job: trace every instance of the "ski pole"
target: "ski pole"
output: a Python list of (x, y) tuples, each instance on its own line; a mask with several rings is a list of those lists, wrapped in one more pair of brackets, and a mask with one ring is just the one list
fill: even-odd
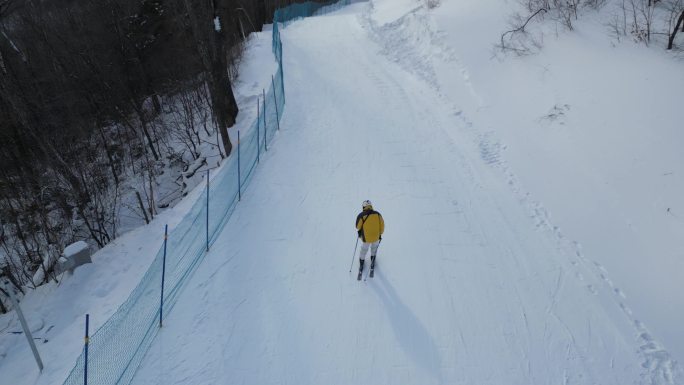
[(358, 242), (359, 238), (357, 236), (356, 241), (356, 243), (353, 255), (352, 254), (352, 259), (349, 272), (351, 273), (357, 248), (358, 246)]

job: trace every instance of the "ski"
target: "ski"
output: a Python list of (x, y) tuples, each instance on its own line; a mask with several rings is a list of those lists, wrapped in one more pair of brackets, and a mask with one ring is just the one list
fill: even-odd
[(372, 278), (374, 277), (375, 262), (375, 258), (372, 258), (371, 261), (370, 269), (369, 273), (369, 277)]
[(364, 280), (364, 282), (365, 280), (366, 282), (369, 277), (372, 278), (373, 278), (374, 274), (374, 269), (369, 269), (369, 272), (365, 275)]
[(372, 278), (374, 274), (374, 267), (370, 267), (364, 278), (364, 283), (369, 277), (370, 276)]

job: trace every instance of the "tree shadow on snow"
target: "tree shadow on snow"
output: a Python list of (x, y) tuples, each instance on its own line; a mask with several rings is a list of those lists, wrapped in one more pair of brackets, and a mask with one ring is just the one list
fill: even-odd
[(372, 280), (373, 284), (369, 285), (380, 299), (387, 313), (397, 340), (407, 356), (411, 359), (420, 367), (441, 383), (441, 373), (440, 369), (441, 357), (433, 339), (418, 318), (414, 315), (412, 310), (406, 306), (398, 296), (393, 286), (380, 272), (376, 272), (375, 276)]

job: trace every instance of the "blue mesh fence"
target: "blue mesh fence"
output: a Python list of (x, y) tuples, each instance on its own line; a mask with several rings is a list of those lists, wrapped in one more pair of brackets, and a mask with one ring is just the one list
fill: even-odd
[[(164, 314), (168, 314), (174, 306), (187, 279), (206, 254), (207, 249), (216, 239), (238, 203), (240, 194), (250, 180), (257, 165), (279, 128), (279, 122), (285, 107), (284, 77), (282, 62), (282, 44), (280, 38), (279, 23), (285, 24), (297, 19), (335, 10), (358, 0), (343, 0), (335, 2), (294, 4), (276, 11), (274, 17), (272, 43), (274, 56), (278, 63), (278, 68), (272, 79), (270, 87), (263, 94), (259, 101), (259, 115), (236, 144), (231, 155), (187, 214), (168, 236), (166, 260), (166, 273), (164, 293)], [(89, 338), (88, 361), (88, 382), (100, 385), (128, 385), (132, 379), (159, 328), (159, 311), (163, 256), (164, 251), (162, 246), (139, 283), (111, 317)], [(63, 385), (75, 385), (84, 383), (84, 357), (82, 352)]]
[(309, 1), (295, 4), (279, 9), (275, 11), (274, 18), (277, 22), (286, 24), (301, 18), (332, 12), (353, 3), (363, 2), (359, 0), (342, 0), (334, 1), (318, 2)]

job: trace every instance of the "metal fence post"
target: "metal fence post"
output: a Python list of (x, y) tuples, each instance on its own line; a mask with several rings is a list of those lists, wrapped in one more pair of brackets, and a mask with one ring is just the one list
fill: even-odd
[(260, 157), (260, 104), (258, 100), (257, 101), (257, 147), (257, 163), (259, 163)]
[(277, 103), (276, 93), (276, 89), (273, 74), (272, 76), (272, 85), (274, 97), (274, 102), (276, 113), (277, 128), (278, 130), (280, 129), (279, 124), (279, 117)]
[(161, 329), (163, 322), (163, 308), (164, 294), (165, 272), (165, 264), (167, 248), (168, 230), (168, 223), (165, 226), (164, 238), (163, 261), (162, 271), (161, 290), (160, 309), (159, 322), (159, 326)]
[(8, 293), (13, 306), (20, 321), (23, 330), (32, 351), (35, 359), (41, 373), (43, 369), (43, 364), (38, 351), (36, 347), (30, 330), (20, 307), (18, 301), (15, 296), (14, 290), (9, 282), (5, 282), (5, 288)]
[(281, 82), (281, 86), (284, 102), (285, 103), (286, 102), (284, 86), (284, 71), (282, 61), (282, 48), (280, 51), (279, 63), (280, 69)]
[(210, 171), (208, 168), (206, 178), (206, 188), (207, 192), (206, 197), (206, 207), (207, 211), (206, 216), (206, 251), (209, 251), (209, 189), (210, 185), (209, 184)]
[(238, 130), (238, 178), (238, 199), (240, 202), (241, 198), (241, 185), (240, 156), (240, 131)]
[(89, 314), (86, 314), (86, 321), (85, 336), (84, 357), (85, 360), (84, 365), (84, 385), (87, 385), (88, 381), (88, 358), (89, 336)]
[(263, 110), (264, 130), (264, 141), (265, 151), (268, 151), (267, 144), (267, 130), (266, 111), (266, 100), (265, 91), (266, 90), (262, 89), (263, 93)]

